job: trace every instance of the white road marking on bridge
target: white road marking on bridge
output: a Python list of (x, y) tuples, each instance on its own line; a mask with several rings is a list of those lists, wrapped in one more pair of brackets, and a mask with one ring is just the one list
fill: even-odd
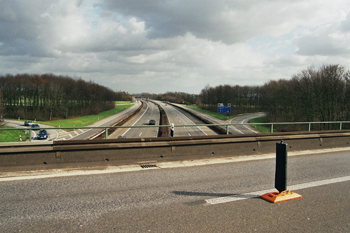
[[(204, 201), (209, 204), (219, 204), (231, 202), (248, 199), (251, 198), (257, 198), (266, 193), (274, 192), (278, 191), (275, 189), (268, 189), (270, 190), (265, 190), (248, 193), (229, 196), (217, 198), (207, 199)], [(315, 187), (325, 185), (343, 182), (350, 181), (350, 176), (344, 176), (346, 177), (341, 177), (330, 179), (312, 182), (289, 186), (288, 190), (289, 190), (293, 191), (302, 189)]]

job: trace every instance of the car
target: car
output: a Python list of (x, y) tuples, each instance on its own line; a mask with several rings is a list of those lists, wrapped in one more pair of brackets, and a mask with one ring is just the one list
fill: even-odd
[(149, 121), (149, 125), (155, 125), (156, 123), (156, 121), (152, 119), (152, 120)]
[(30, 120), (27, 120), (24, 122), (24, 126), (30, 126), (34, 123)]
[(41, 129), (38, 134), (37, 137), (37, 139), (48, 139), (48, 134), (46, 130), (45, 129)]
[(126, 136), (118, 136), (118, 139), (126, 139)]
[(37, 124), (33, 124), (32, 123), (31, 128), (35, 129), (39, 129), (41, 127)]

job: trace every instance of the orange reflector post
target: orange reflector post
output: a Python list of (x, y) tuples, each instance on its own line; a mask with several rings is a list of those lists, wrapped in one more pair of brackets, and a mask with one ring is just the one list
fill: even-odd
[(275, 192), (267, 193), (261, 196), (261, 198), (268, 201), (273, 203), (277, 203), (286, 201), (291, 200), (302, 198), (302, 196), (301, 195), (294, 192), (292, 191), (286, 190), (279, 193), (280, 192)]

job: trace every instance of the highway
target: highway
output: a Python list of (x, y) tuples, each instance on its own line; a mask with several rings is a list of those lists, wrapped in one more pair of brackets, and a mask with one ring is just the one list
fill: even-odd
[[(249, 125), (235, 125), (229, 127), (230, 133), (238, 133), (242, 134), (255, 133), (260, 133), (257, 130)], [(262, 113), (256, 113), (258, 114), (244, 115), (233, 118), (230, 120), (229, 121), (230, 124), (242, 124), (249, 123), (250, 120), (259, 117), (266, 115)]]
[(301, 194), (304, 198), (276, 204), (259, 199), (257, 193), (264, 193), (274, 188), (275, 159), (268, 156), (262, 157), (238, 157), (234, 160), (226, 161), (188, 161), (169, 163), (160, 163), (154, 168), (144, 169), (137, 165), (107, 170), (95, 169), (65, 172), (57, 170), (45, 175), (36, 177), (34, 170), (25, 177), (13, 174), (4, 178), (4, 173), (0, 172), (0, 232), (350, 232), (350, 203), (349, 199), (350, 185), (350, 147), (346, 150), (310, 152), (306, 154), (289, 154), (288, 169), (288, 186), (291, 190)]
[[(160, 125), (159, 124), (160, 115), (158, 106), (153, 103), (149, 101), (148, 100), (145, 104), (145, 105), (141, 111), (135, 116), (131, 119), (125, 123), (125, 125), (130, 126), (144, 126), (149, 125), (149, 121), (151, 120), (155, 120), (156, 121), (156, 125)], [(116, 130), (115, 132), (108, 136), (108, 139), (118, 138), (119, 136), (123, 136), (127, 138), (131, 138), (152, 137), (157, 137), (158, 135), (158, 131), (159, 127), (145, 127), (141, 128), (121, 128)]]
[[(161, 106), (164, 110), (168, 118), (169, 124), (173, 124), (175, 125), (174, 136), (198, 136), (211, 135), (215, 135), (217, 134), (207, 127), (204, 127), (194, 126), (199, 123), (203, 124), (196, 119), (189, 114), (179, 110), (179, 109), (169, 104), (159, 101), (153, 101), (155, 102)], [(192, 126), (186, 127), (177, 127), (177, 125), (193, 125), (193, 128)]]
[[(162, 107), (167, 115), (170, 125), (172, 122), (175, 126), (175, 132), (174, 136), (193, 136), (216, 135), (218, 134), (206, 126), (197, 126), (195, 125), (206, 124), (182, 109), (183, 105), (175, 105), (178, 107), (158, 101), (147, 101), (146, 105), (143, 110), (133, 117), (128, 121), (123, 124), (127, 126), (146, 126), (151, 119), (155, 120), (157, 126), (159, 123), (160, 115), (158, 107), (153, 103), (156, 103)], [(40, 124), (41, 128), (46, 128), (49, 134), (49, 141), (64, 140), (84, 140), (89, 138), (103, 130), (104, 129), (80, 129), (78, 128), (74, 130), (54, 129), (49, 129), (53, 127), (51, 126)], [(159, 127), (144, 127), (140, 128), (121, 128), (116, 130), (113, 134), (108, 136), (109, 139), (117, 138), (121, 136), (128, 138), (157, 137), (158, 133)], [(191, 109), (186, 109), (216, 124), (237, 124), (246, 123), (251, 119), (261, 116), (263, 114), (243, 115), (227, 121), (223, 121)], [(90, 127), (107, 127), (112, 125), (129, 114), (137, 109), (141, 104), (141, 102), (137, 102), (134, 106), (122, 112), (91, 124)], [(256, 133), (256, 130), (249, 126), (238, 126), (229, 126), (230, 133), (237, 134)], [(21, 127), (25, 128), (22, 121), (16, 121), (6, 120), (6, 125), (13, 127)], [(36, 131), (32, 130), (33, 141), (36, 141)], [(186, 127), (179, 127), (179, 125), (190, 125)]]
[[(116, 122), (130, 114), (134, 111), (139, 107), (141, 106), (141, 102), (138, 102), (131, 107), (117, 114), (104, 119), (101, 121), (96, 122), (89, 126), (96, 127), (108, 127), (115, 124)], [(83, 140), (89, 138), (93, 135), (94, 135), (100, 131), (102, 130), (100, 129), (90, 129), (78, 135), (71, 139), (78, 140)]]
[[(206, 114), (189, 108), (186, 108), (186, 110), (191, 112), (196, 115), (201, 117), (202, 118), (207, 120), (213, 124), (242, 124), (247, 123), (252, 119), (260, 117), (266, 115), (263, 113), (259, 113), (253, 114), (243, 115), (233, 118), (229, 120), (221, 120), (212, 116)], [(233, 126), (229, 126), (229, 133), (234, 134), (245, 134), (255, 133), (259, 132), (257, 131), (252, 127), (248, 125), (237, 125)], [(185, 108), (185, 107), (179, 104), (172, 104), (180, 108)], [(223, 128), (226, 130), (225, 126)]]

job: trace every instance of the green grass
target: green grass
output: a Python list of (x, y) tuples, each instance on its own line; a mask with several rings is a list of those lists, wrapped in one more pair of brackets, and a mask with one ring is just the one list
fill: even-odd
[(60, 120), (48, 121), (37, 121), (37, 123), (42, 124), (49, 125), (57, 128), (60, 127), (64, 127), (62, 128), (69, 127), (84, 127), (93, 123), (100, 120), (118, 113), (132, 106), (134, 104), (132, 104), (128, 101), (118, 101), (119, 104), (119, 102), (123, 102), (123, 104), (119, 105), (118, 103), (114, 109), (102, 112), (96, 115), (92, 115), (74, 118)]
[(219, 114), (221, 113), (214, 112), (199, 108), (199, 107), (191, 105), (186, 105), (186, 107), (190, 108), (197, 111), (204, 113), (217, 118), (223, 120), (227, 120), (233, 118), (233, 116), (228, 116), (224, 114)]
[(265, 133), (270, 133), (270, 125), (254, 125), (253, 123), (266, 123), (266, 117), (261, 117), (257, 118), (250, 120), (250, 123), (252, 123), (252, 128), (253, 127), (260, 131), (260, 132)]
[[(28, 138), (27, 134), (24, 133), (23, 129), (19, 130), (0, 130), (0, 142), (20, 142), (20, 137), (21, 135), (22, 141), (26, 141)], [(10, 128), (8, 127), (0, 126), (0, 128)]]
[(134, 102), (130, 101), (115, 101), (115, 104), (118, 105), (132, 104)]

